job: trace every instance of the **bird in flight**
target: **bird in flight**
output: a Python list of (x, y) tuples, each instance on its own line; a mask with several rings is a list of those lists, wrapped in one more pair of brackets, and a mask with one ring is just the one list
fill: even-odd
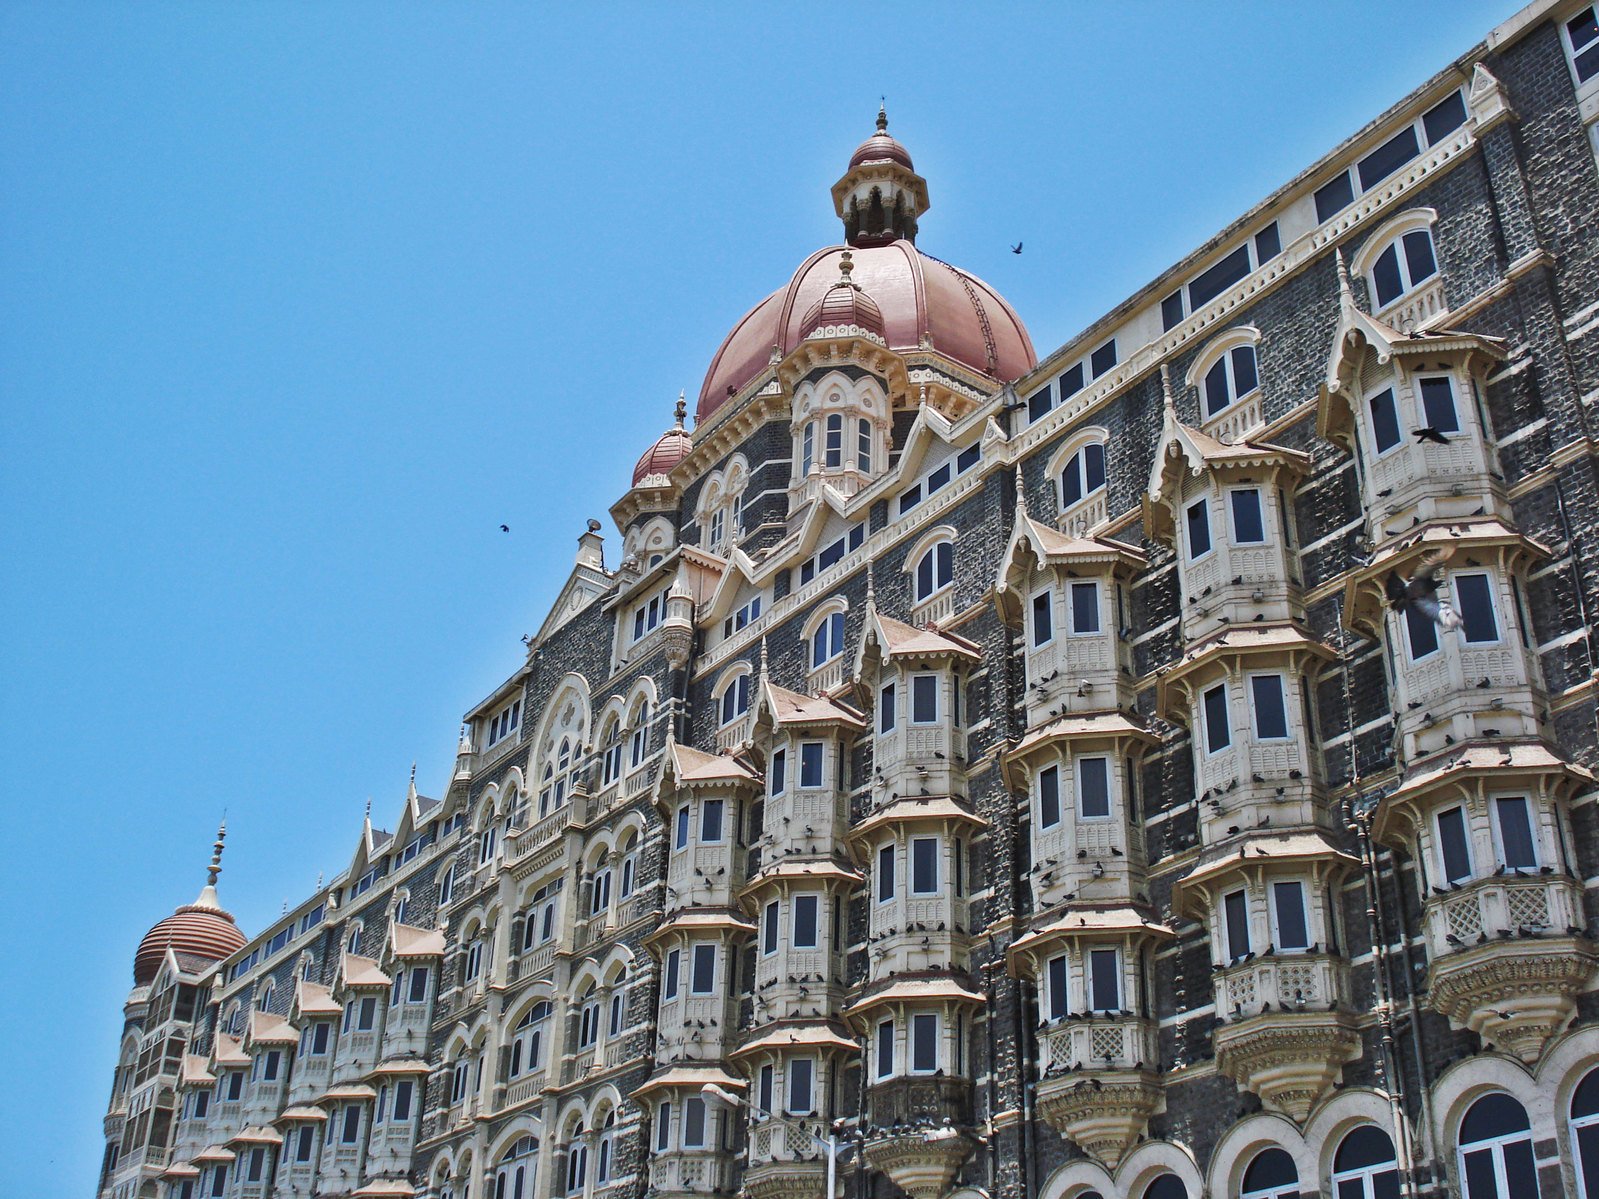
[(1020, 241), (1011, 246), (1011, 253), (1019, 255), (1023, 252), (1023, 242)]
[(508, 525), (503, 523), (498, 527), (502, 533), (509, 533), (510, 529)]
[(1390, 608), (1398, 612), (1414, 609), (1446, 631), (1459, 629), (1463, 622), (1461, 617), (1448, 603), (1436, 598), (1440, 585), (1436, 577), (1436, 571), (1453, 553), (1452, 548), (1442, 548), (1424, 555), (1409, 581), (1402, 581), (1396, 572), (1390, 572), (1385, 584), (1386, 597)]
[(1436, 444), (1445, 445), (1451, 444), (1450, 439), (1433, 426), (1428, 426), (1412, 431), (1418, 442), (1431, 442)]

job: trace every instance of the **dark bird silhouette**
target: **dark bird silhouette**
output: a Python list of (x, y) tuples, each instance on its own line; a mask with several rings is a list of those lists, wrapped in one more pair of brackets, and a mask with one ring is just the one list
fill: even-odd
[(1435, 572), (1453, 554), (1451, 549), (1439, 549), (1423, 556), (1413, 576), (1407, 581), (1402, 581), (1396, 572), (1390, 572), (1384, 586), (1389, 607), (1398, 612), (1414, 609), (1444, 629), (1451, 631), (1461, 627), (1462, 621), (1458, 613), (1447, 603), (1436, 598), (1439, 585)]
[(1430, 442), (1442, 445), (1449, 445), (1451, 440), (1433, 426), (1428, 426), (1412, 431), (1418, 442)]
[(1023, 242), (1019, 241), (1011, 246), (1011, 252), (1018, 255), (1022, 253), (1023, 249)]
[(503, 523), (499, 526), (501, 533), (507, 533), (511, 530), (508, 525)]

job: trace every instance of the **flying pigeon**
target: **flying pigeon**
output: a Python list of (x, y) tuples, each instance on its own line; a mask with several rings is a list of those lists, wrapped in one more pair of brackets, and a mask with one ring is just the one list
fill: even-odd
[(1384, 586), (1389, 607), (1398, 612), (1413, 608), (1445, 630), (1450, 631), (1460, 628), (1463, 622), (1459, 614), (1446, 602), (1435, 598), (1440, 585), (1435, 576), (1437, 568), (1452, 555), (1452, 549), (1447, 548), (1434, 551), (1423, 556), (1412, 578), (1402, 582), (1397, 573), (1391, 571)]

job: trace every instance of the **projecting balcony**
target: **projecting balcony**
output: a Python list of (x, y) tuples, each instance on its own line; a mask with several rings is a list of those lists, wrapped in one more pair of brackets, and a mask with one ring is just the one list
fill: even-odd
[(1152, 1020), (1132, 1016), (1070, 1020), (1055, 1024), (1039, 1033), (1039, 1109), (1045, 1121), (1112, 1170), (1145, 1130), (1150, 1117), (1161, 1105), (1157, 1030)]
[(810, 1136), (775, 1122), (769, 1121), (754, 1126), (750, 1135), (749, 1164), (744, 1173), (744, 1188), (753, 1199), (811, 1199), (825, 1191), (826, 1157)]
[(1441, 897), (1434, 894), (1424, 908), (1424, 926), (1431, 963), (1427, 1001), (1430, 1007), (1480, 1035), (1486, 1043), (1507, 1049), (1531, 1064), (1538, 1059), (1548, 1039), (1563, 1030), (1575, 1010), (1576, 998), (1599, 962), (1592, 940), (1586, 936), (1580, 889), (1572, 879), (1553, 875), (1521, 879), (1484, 879)]
[(1216, 416), (1201, 425), (1201, 431), (1226, 444), (1234, 444), (1244, 441), (1248, 435), (1263, 428), (1264, 422), (1262, 414), (1261, 394), (1257, 389), (1240, 402), (1231, 405)]
[(654, 1155), (649, 1166), (650, 1186), (659, 1194), (697, 1194), (702, 1196), (710, 1192), (732, 1193), (736, 1188), (734, 1159), (729, 1153), (691, 1151)]
[(872, 1127), (863, 1146), (865, 1160), (915, 1199), (937, 1199), (946, 1192), (952, 1177), (977, 1143), (967, 1131), (971, 1120), (971, 1083), (965, 1079), (914, 1077), (896, 1079), (871, 1087), (868, 1100)]
[(547, 845), (563, 833), (573, 820), (575, 804), (579, 801), (575, 800), (561, 806), (526, 828), (513, 833), (508, 837), (505, 858), (507, 864), (519, 862)]

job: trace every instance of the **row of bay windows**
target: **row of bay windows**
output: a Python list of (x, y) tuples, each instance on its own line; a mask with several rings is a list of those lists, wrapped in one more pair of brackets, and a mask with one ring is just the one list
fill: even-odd
[[(1451, 604), (1462, 622), (1456, 634), (1464, 644), (1476, 646), (1502, 645), (1505, 638), (1496, 598), (1496, 579), (1487, 572), (1459, 571), (1448, 574)], [(1431, 658), (1442, 646), (1437, 623), (1411, 606), (1404, 609), (1405, 640), (1409, 661), (1418, 662)], [(1509, 588), (1523, 645), (1530, 648), (1530, 632), (1520, 585), (1517, 580)]]
[[(487, 1179), (489, 1199), (529, 1199), (533, 1195), (539, 1147), (537, 1138), (525, 1135), (509, 1146)], [(581, 1120), (570, 1131), (564, 1150), (565, 1164), (559, 1175), (556, 1193), (574, 1196), (582, 1195), (590, 1184), (590, 1132)], [(616, 1113), (614, 1109), (607, 1113), (593, 1138), (593, 1186), (608, 1186), (614, 1180)], [(455, 1187), (445, 1180), (436, 1191), (440, 1199), (456, 1199)], [(469, 1199), (469, 1184), (463, 1184), (459, 1199)]]
[[(1110, 758), (1104, 755), (1077, 755), (1068, 769), (1074, 788), (1074, 818), (1087, 821), (1108, 820), (1114, 815), (1114, 789), (1119, 782), (1128, 798), (1129, 817), (1136, 820), (1136, 767), (1131, 759), (1124, 759), (1120, 779)], [(1065, 806), (1063, 802), (1063, 767), (1059, 764), (1051, 764), (1038, 769), (1035, 778), (1036, 819), (1040, 830), (1054, 829), (1062, 824)]]
[[(1223, 492), (1227, 534), (1231, 545), (1237, 547), (1267, 544), (1268, 538), (1265, 504), (1260, 487), (1226, 487)], [(1184, 511), (1185, 545), (1188, 561), (1193, 562), (1205, 558), (1215, 549), (1214, 526), (1211, 497), (1205, 496), (1186, 505)], [(1288, 511), (1283, 497), (1279, 496), (1280, 512)]]
[(809, 476), (816, 464), (829, 471), (850, 467), (863, 474), (870, 474), (873, 468), (874, 430), (871, 421), (865, 418), (846, 418), (842, 413), (834, 412), (805, 422), (800, 432), (800, 479)]
[[(893, 902), (903, 892), (913, 897), (927, 897), (944, 894), (945, 840), (943, 835), (910, 835), (903, 843), (892, 841), (878, 846), (875, 855), (874, 895), (879, 905)], [(963, 838), (951, 838), (947, 867), (951, 893), (957, 897), (965, 895), (967, 887), (967, 848)]]
[[(1250, 719), (1250, 729), (1255, 740), (1265, 742), (1281, 742), (1293, 739), (1288, 713), (1288, 684), (1285, 676), (1279, 672), (1246, 673), (1244, 683)], [(1206, 689), (1200, 695), (1200, 710), (1204, 753), (1212, 755), (1228, 750), (1233, 744), (1233, 684), (1222, 682)], [(1310, 718), (1309, 695), (1301, 684), (1301, 697), (1308, 729)]]
[[(1062, 589), (1047, 587), (1031, 595), (1029, 610), (1029, 645), (1035, 649), (1054, 643), (1058, 631), (1070, 636), (1093, 636), (1104, 632), (1100, 581), (1094, 580), (1075, 580)], [(1117, 628), (1124, 627), (1124, 592), (1119, 586), (1115, 588)], [(1060, 597), (1064, 597), (1065, 619), (1063, 628), (1057, 630), (1057, 618), (1060, 606)]]
[[(1373, 458), (1379, 458), (1406, 444), (1405, 427), (1429, 427), (1442, 434), (1460, 433), (1462, 428), (1454, 378), (1448, 375), (1422, 375), (1415, 378), (1416, 410), (1402, 412), (1394, 387), (1385, 387), (1368, 398)], [(1482, 419), (1479, 396), (1473, 387), (1473, 399), (1477, 403), (1479, 422), (1486, 428), (1486, 421)], [(1415, 425), (1406, 420), (1407, 415), (1415, 420)]]

